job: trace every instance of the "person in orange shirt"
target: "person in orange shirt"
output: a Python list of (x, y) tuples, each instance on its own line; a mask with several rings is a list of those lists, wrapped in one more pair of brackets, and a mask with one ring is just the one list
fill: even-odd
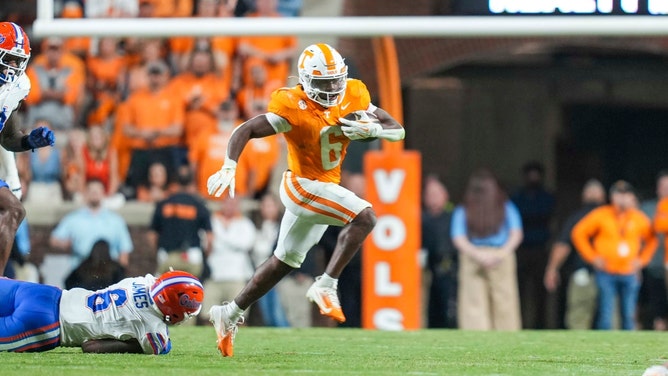
[(26, 99), (28, 110), (26, 124), (33, 124), (39, 119), (48, 119), (56, 130), (66, 130), (74, 127), (82, 104), (85, 75), (85, 69), (83, 61), (74, 55), (63, 50), (63, 38), (52, 37), (44, 39), (42, 53), (35, 58), (26, 72), (32, 83), (32, 88)]
[[(253, 277), (232, 302), (211, 307), (210, 317), (219, 338), (218, 347), (223, 356), (233, 356), (233, 342), (244, 311), (272, 288), (284, 277), (301, 266), (308, 252), (319, 240), (329, 225), (343, 227), (332, 255), (323, 275), (319, 276), (307, 291), (307, 298), (318, 306), (322, 314), (340, 322), (345, 321), (338, 296), (338, 278), (376, 224), (376, 215), (370, 203), (340, 185), (342, 160), (351, 141), (372, 138), (380, 138), (392, 141), (402, 140), (405, 135), (402, 125), (385, 111), (371, 103), (370, 94), (362, 81), (347, 78), (348, 68), (340, 54), (329, 45), (322, 43), (308, 46), (299, 57), (299, 85), (289, 88), (281, 88), (273, 93), (266, 113), (255, 117), (241, 124), (232, 134), (225, 153), (225, 162), (219, 171), (209, 177), (207, 184), (209, 194), (219, 198), (226, 190), (233, 198), (235, 190), (235, 176), (240, 154), (251, 138), (262, 138), (282, 133), (286, 140), (288, 152), (288, 170), (284, 172), (280, 190), (281, 200), (286, 208), (281, 223), (277, 244), (272, 256), (257, 269)], [(362, 111), (366, 120), (355, 121), (343, 118), (354, 111)]]
[[(80, 36), (78, 37), (69, 37), (64, 40), (64, 47), (66, 51), (75, 55), (82, 59), (85, 59), (90, 50), (91, 42), (91, 37)], [(84, 11), (80, 3), (76, 1), (65, 1), (60, 15), (61, 18), (76, 19), (84, 18)]]
[[(225, 36), (201, 37), (193, 37), (182, 36), (169, 38), (170, 56), (170, 63), (178, 72), (184, 72), (188, 67), (190, 60), (190, 56), (194, 51), (203, 50), (209, 50), (213, 54), (215, 70), (225, 78), (226, 89), (229, 90), (235, 62), (234, 60), (236, 51), (237, 37)], [(227, 12), (219, 12), (219, 0), (200, 0), (197, 4), (197, 8), (195, 17), (206, 17), (210, 18), (219, 17), (233, 17), (233, 13)], [(226, 7), (221, 7), (220, 10), (226, 10)]]
[(119, 77), (121, 73), (125, 68), (125, 59), (118, 51), (118, 38), (105, 37), (99, 40), (97, 54), (89, 56), (86, 61), (87, 71), (88, 75), (87, 80), (87, 88), (93, 98), (93, 104), (87, 114), (87, 125), (96, 124), (102, 124), (106, 126), (111, 126), (111, 119), (116, 107), (119, 97), (117, 90)]
[(143, 5), (151, 4), (153, 9), (152, 13), (152, 17), (157, 17), (161, 18), (170, 17), (191, 17), (193, 13), (193, 0), (139, 0), (140, 7)]
[(257, 115), (265, 112), (273, 91), (283, 86), (283, 82), (278, 80), (269, 80), (266, 67), (260, 59), (254, 58), (250, 58), (248, 62), (250, 69), (250, 81), (244, 84), (237, 93), (237, 100), (242, 113), (242, 117), (247, 120)]
[[(257, 58), (264, 62), (267, 69), (268, 80), (278, 80), (284, 85), (290, 72), (290, 62), (295, 54), (297, 46), (297, 38), (293, 36), (251, 36), (239, 38), (237, 52), (243, 61), (242, 70), (242, 79), (244, 84), (250, 81), (250, 62), (249, 58)], [(255, 12), (250, 13), (245, 17), (282, 17), (277, 11), (277, 4), (276, 0), (256, 0)]]
[(147, 88), (149, 81), (148, 66), (154, 63), (164, 63), (163, 57), (165, 53), (163, 40), (159, 39), (150, 39), (130, 40), (126, 39), (125, 48), (126, 53), (124, 67), (118, 78), (118, 91), (121, 99), (125, 100), (133, 93), (137, 90)]
[(190, 149), (194, 144), (199, 134), (212, 131), (216, 125), (216, 111), (221, 103), (229, 97), (229, 91), (222, 90), (221, 79), (213, 71), (213, 57), (210, 51), (204, 50), (192, 53), (189, 69), (174, 77), (170, 84), (171, 89), (181, 97), (185, 108), (184, 139), (186, 147)]
[(611, 204), (602, 206), (593, 210), (578, 222), (573, 229), (571, 235), (573, 243), (584, 260), (593, 265), (596, 275), (595, 279), (599, 290), (599, 313), (596, 323), (597, 329), (611, 329), (615, 299), (619, 297), (621, 310), (622, 326), (623, 330), (633, 330), (635, 326), (635, 313), (640, 283), (638, 274), (650, 261), (656, 249), (657, 240), (649, 218), (635, 206), (637, 201), (632, 187), (627, 181), (619, 180), (612, 185), (609, 193)]
[[(217, 116), (215, 127), (200, 133), (189, 150), (189, 160), (192, 168), (195, 173), (195, 182), (199, 193), (205, 197), (208, 197), (207, 186), (207, 180), (210, 175), (216, 172), (225, 161), (225, 152), (232, 132), (241, 122), (238, 115), (239, 112), (235, 101), (231, 100), (226, 100), (218, 108), (216, 112)], [(236, 173), (241, 182), (247, 181), (245, 170), (242, 168)], [(246, 196), (247, 192), (246, 185), (248, 184), (242, 183), (239, 186), (239, 196)]]
[(178, 165), (185, 161), (185, 152), (182, 144), (184, 115), (184, 110), (182, 101), (168, 85), (170, 75), (168, 66), (163, 62), (153, 62), (146, 67), (149, 77), (149, 85), (147, 89), (139, 89), (127, 99), (127, 111), (122, 112), (125, 117), (122, 123), (123, 131), (129, 147), (133, 150), (129, 169), (126, 180), (128, 186), (135, 188), (141, 183), (145, 183), (149, 165), (157, 160), (164, 163), (170, 175), (170, 180)]

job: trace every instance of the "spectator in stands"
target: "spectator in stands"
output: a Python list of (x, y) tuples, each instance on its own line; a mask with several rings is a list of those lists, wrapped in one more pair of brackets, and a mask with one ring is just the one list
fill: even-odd
[[(232, 73), (238, 69), (235, 65), (235, 54), (238, 37), (226, 36), (213, 36), (211, 37), (173, 37), (169, 39), (170, 55), (170, 63), (177, 72), (186, 72), (191, 59), (191, 55), (197, 51), (209, 51), (213, 57), (213, 71), (221, 77), (220, 87), (221, 91), (229, 92), (231, 87)], [(232, 17), (232, 15), (227, 13), (219, 13), (219, 0), (201, 0), (197, 2), (197, 8), (195, 17)]]
[(112, 127), (111, 119), (116, 108), (116, 103), (120, 100), (120, 96), (117, 90), (119, 85), (119, 78), (125, 69), (126, 59), (119, 53), (118, 38), (106, 37), (100, 39), (98, 43), (97, 53), (88, 57), (86, 61), (87, 73), (87, 88), (90, 93), (92, 103), (88, 106), (86, 114), (87, 124), (100, 124), (108, 127)]
[[(26, 196), (26, 201), (36, 202), (40, 201), (55, 204), (62, 202), (63, 196), (61, 186), (61, 178), (63, 174), (60, 151), (56, 148), (41, 148), (32, 153), (24, 154), (29, 158), (30, 168), (31, 190), (32, 195)], [(50, 122), (45, 120), (37, 120), (32, 127), (35, 129), (41, 127), (47, 127), (51, 128)]]
[(110, 245), (111, 258), (117, 260), (122, 266), (127, 268), (130, 254), (133, 250), (133, 244), (125, 220), (118, 214), (102, 206), (102, 202), (105, 197), (104, 183), (93, 179), (86, 182), (85, 201), (85, 206), (69, 213), (63, 217), (52, 232), (49, 243), (51, 247), (71, 252), (72, 258), (72, 268), (76, 268), (82, 261), (88, 257), (96, 241), (105, 239)]
[[(587, 330), (592, 328), (594, 316), (596, 311), (596, 287), (592, 268), (584, 262), (577, 251), (572, 251), (575, 247), (571, 240), (572, 229), (582, 218), (594, 209), (606, 203), (606, 192), (600, 181), (592, 179), (586, 182), (582, 190), (582, 206), (567, 217), (556, 240), (552, 246), (544, 277), (544, 284), (548, 292), (553, 293), (558, 292), (558, 327), (572, 329)], [(565, 281), (560, 289), (561, 281)]]
[[(236, 102), (232, 100), (228, 100), (221, 103), (216, 112), (217, 121), (215, 131), (202, 132), (189, 150), (189, 160), (194, 171), (196, 171), (196, 184), (198, 192), (205, 197), (208, 197), (207, 186), (207, 180), (209, 176), (217, 171), (225, 159), (225, 152), (231, 134), (234, 128), (241, 123), (238, 114), (238, 108)], [(244, 184), (239, 184), (239, 195), (244, 196), (246, 192)], [(244, 179), (245, 172), (241, 170), (237, 172), (237, 178)]]
[(156, 273), (161, 274), (172, 268), (186, 271), (198, 276), (202, 274), (204, 258), (210, 253), (212, 238), (210, 212), (206, 206), (204, 200), (198, 195), (190, 193), (193, 182), (193, 176), (190, 168), (185, 165), (179, 167), (177, 175), (178, 190), (165, 199), (156, 204), (148, 234), (148, 242), (157, 255), (158, 264)]
[(184, 132), (185, 145), (189, 148), (193, 147), (200, 133), (209, 133), (216, 128), (216, 112), (222, 102), (229, 97), (229, 91), (222, 91), (221, 79), (213, 72), (213, 54), (207, 50), (198, 50), (191, 53), (188, 69), (174, 77), (170, 84), (171, 90), (181, 97), (185, 109)]
[(63, 38), (49, 37), (44, 40), (42, 53), (35, 57), (26, 71), (32, 83), (32, 88), (26, 99), (28, 110), (26, 122), (33, 125), (37, 119), (46, 119), (50, 121), (55, 130), (66, 130), (74, 127), (82, 103), (85, 75), (85, 69), (82, 61), (74, 55), (63, 51)]
[(220, 203), (220, 208), (211, 216), (211, 222), (213, 233), (213, 241), (211, 251), (207, 261), (212, 274), (204, 284), (205, 298), (203, 305), (203, 320), (209, 320), (208, 312), (211, 307), (224, 301), (230, 301), (240, 292), (253, 274), (253, 265), (251, 257), (251, 252), (255, 243), (257, 231), (252, 221), (240, 211), (240, 198), (225, 197)]
[(160, 162), (154, 162), (149, 167), (147, 185), (141, 184), (137, 187), (137, 192), (136, 196), (137, 201), (143, 202), (156, 203), (165, 199), (170, 195), (170, 183), (168, 179), (168, 174), (165, 165)]
[(61, 152), (61, 161), (63, 173), (62, 176), (62, 183), (64, 191), (63, 196), (66, 200), (80, 202), (82, 193), (86, 184), (83, 151), (86, 141), (86, 132), (82, 129), (72, 129), (67, 134), (66, 143)]
[(127, 175), (126, 182), (130, 187), (135, 188), (140, 184), (145, 183), (148, 172), (148, 167), (154, 162), (159, 161), (165, 165), (170, 176), (183, 161), (183, 146), (181, 142), (183, 134), (184, 110), (181, 99), (174, 94), (173, 90), (168, 87), (170, 77), (167, 65), (163, 62), (153, 62), (148, 65), (149, 85), (148, 89), (139, 89), (129, 97), (126, 104), (127, 108), (122, 111), (122, 124), (124, 135), (132, 151), (130, 165)]
[(240, 158), (237, 168), (237, 183), (240, 188), (238, 192), (242, 192), (246, 196), (256, 199), (260, 198), (268, 191), (270, 182), (280, 157), (283, 137), (282, 135), (274, 135), (266, 137), (250, 140), (244, 149), (244, 153)]
[(273, 91), (284, 85), (284, 80), (269, 80), (266, 68), (262, 60), (255, 58), (249, 58), (246, 63), (250, 73), (250, 80), (243, 85), (237, 94), (237, 99), (239, 107), (242, 111), (242, 117), (246, 120), (265, 112)]
[(457, 253), (450, 236), (450, 231), (453, 206), (449, 201), (449, 193), (444, 184), (436, 176), (428, 176), (425, 180), (424, 186), (422, 218), (421, 224), (422, 248), (427, 252), (427, 264), (431, 277), (429, 289), (427, 324), (427, 328), (457, 328), (457, 276), (458, 266)]
[(511, 199), (519, 210), (522, 217), (524, 239), (517, 252), (517, 270), (523, 328), (528, 329), (546, 329), (546, 300), (547, 294), (543, 282), (544, 273), (548, 258), (548, 242), (550, 238), (550, 222), (553, 215), (555, 204), (555, 196), (545, 188), (544, 183), (545, 170), (542, 164), (532, 160), (522, 167), (523, 186), (511, 195)]
[(125, 270), (119, 263), (111, 258), (110, 249), (110, 244), (104, 240), (100, 240), (94, 243), (89, 256), (83, 260), (81, 264), (70, 273), (65, 280), (65, 289), (71, 289), (77, 287), (95, 291), (96, 290), (105, 288), (110, 285), (118, 282), (125, 277)]
[[(90, 51), (91, 38), (86, 36), (79, 36), (75, 37), (69, 37), (64, 39), (64, 50), (84, 60)], [(73, 0), (69, 0), (64, 2), (60, 16), (61, 18), (76, 19), (84, 18), (84, 13), (82, 4), (78, 1)]]
[(85, 181), (96, 179), (103, 182), (107, 195), (115, 194), (118, 191), (119, 185), (117, 158), (116, 150), (110, 147), (110, 135), (103, 126), (97, 125), (92, 125), (87, 132), (87, 141), (83, 148), (82, 152), (84, 168), (84, 177)]
[(296, 17), (300, 16), (302, 10), (303, 4), (303, 0), (278, 0), (278, 7), (277, 9), (279, 13), (285, 17)]
[(163, 40), (159, 39), (137, 39), (139, 40), (126, 39), (124, 44), (125, 54), (125, 58), (124, 69), (121, 73), (118, 80), (118, 94), (122, 100), (126, 99), (137, 90), (149, 88), (150, 80), (149, 68), (166, 63), (164, 59), (165, 52)]
[[(274, 194), (268, 193), (261, 197), (259, 210), (260, 218), (260, 223), (255, 242), (252, 251), (252, 258), (255, 269), (267, 260), (272, 254), (277, 241), (282, 208), (282, 204)], [(280, 327), (286, 327), (290, 326), (281, 302), (278, 290), (275, 286), (268, 293), (258, 300), (258, 305), (261, 312), (263, 321), (265, 326)]]
[(452, 240), (459, 253), (458, 296), (458, 324), (460, 329), (485, 330), (521, 330), (521, 323), (515, 252), (523, 237), (521, 217), (517, 208), (508, 198), (496, 177), (488, 169), (481, 169), (473, 172), (468, 181), (464, 196), (463, 204), (457, 206), (452, 215), (451, 232)]
[[(644, 328), (658, 330), (666, 330), (668, 327), (668, 299), (665, 281), (665, 261), (666, 257), (665, 246), (665, 238), (664, 233), (657, 231), (658, 245), (654, 255), (642, 274), (642, 283), (639, 300), (644, 303), (646, 309), (642, 310), (645, 314), (639, 315), (639, 320)], [(639, 208), (654, 222), (657, 218), (657, 210), (659, 203), (664, 199), (668, 198), (668, 170), (662, 170), (657, 174), (655, 186), (656, 197), (642, 202)], [(662, 215), (666, 214), (662, 208)]]
[(140, 5), (147, 4), (152, 4), (153, 8), (153, 17), (158, 17), (162, 18), (169, 17), (191, 17), (193, 14), (193, 0), (139, 0)]
[[(244, 36), (239, 39), (238, 52), (243, 61), (242, 70), (243, 83), (250, 82), (250, 71), (249, 58), (257, 58), (264, 62), (267, 69), (267, 76), (269, 81), (277, 80), (284, 85), (290, 72), (290, 64), (296, 52), (297, 42), (297, 38), (293, 36)], [(277, 11), (277, 0), (256, 0), (255, 11), (246, 15), (246, 17), (282, 17)]]
[(596, 325), (596, 329), (611, 329), (615, 300), (618, 299), (621, 313), (622, 329), (632, 331), (635, 327), (635, 313), (640, 282), (639, 273), (650, 261), (658, 243), (653, 231), (651, 222), (647, 216), (634, 206), (635, 198), (633, 188), (627, 181), (619, 180), (611, 186), (609, 194), (611, 203), (592, 210), (575, 225), (572, 232), (572, 241), (582, 258), (594, 267), (599, 294), (598, 293), (599, 310)]
[(113, 130), (111, 135), (110, 148), (116, 152), (118, 162), (117, 173), (118, 171), (119, 189), (128, 198), (136, 197), (136, 192), (134, 187), (130, 187), (125, 184), (132, 156), (132, 149), (130, 145), (130, 138), (126, 136), (123, 127), (124, 122), (128, 117), (129, 108), (126, 102), (117, 103), (117, 105), (115, 114)]
[(133, 18), (138, 16), (139, 9), (138, 8), (139, 2), (136, 0), (97, 0), (93, 1), (85, 1), (84, 6), (85, 18)]

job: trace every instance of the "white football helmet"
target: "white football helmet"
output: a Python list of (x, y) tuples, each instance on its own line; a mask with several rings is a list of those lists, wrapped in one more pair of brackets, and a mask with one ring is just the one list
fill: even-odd
[(338, 105), (341, 101), (346, 88), (346, 83), (348, 68), (344, 61), (343, 57), (332, 47), (323, 43), (307, 46), (299, 57), (298, 64), (299, 83), (302, 85), (305, 92), (310, 99), (325, 107), (330, 107)]
[(30, 56), (30, 45), (29, 40), (24, 30), (18, 25), (12, 22), (0, 22), (0, 85), (14, 80), (14, 76), (19, 76), (25, 72)]

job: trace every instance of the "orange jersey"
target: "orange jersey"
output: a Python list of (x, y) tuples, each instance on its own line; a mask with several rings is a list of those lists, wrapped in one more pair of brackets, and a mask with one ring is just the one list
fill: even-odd
[(300, 177), (325, 182), (339, 183), (341, 175), (341, 164), (345, 156), (350, 140), (342, 133), (338, 119), (354, 111), (368, 109), (370, 104), (370, 95), (366, 87), (360, 80), (348, 79), (343, 99), (337, 106), (326, 108), (308, 98), (300, 85), (290, 88), (280, 88), (273, 93), (268, 107), (268, 111), (284, 118), (290, 125), (288, 130), (279, 129), (278, 132), (284, 132), (288, 151), (288, 168)]
[(604, 272), (616, 274), (630, 274), (633, 270), (633, 262), (638, 259), (643, 267), (649, 263), (656, 249), (657, 241), (649, 219), (645, 214), (636, 209), (629, 209), (620, 215), (612, 205), (606, 205), (593, 210), (577, 223), (573, 229), (571, 236), (574, 245), (585, 261), (592, 263), (600, 256), (604, 261)]

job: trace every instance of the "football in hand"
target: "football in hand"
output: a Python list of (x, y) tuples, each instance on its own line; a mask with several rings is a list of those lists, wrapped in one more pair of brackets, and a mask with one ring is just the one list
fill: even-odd
[[(342, 117), (348, 120), (357, 121), (363, 121), (374, 122), (379, 123), (380, 121), (374, 113), (368, 111), (360, 110), (349, 113)], [(361, 142), (370, 142), (374, 141), (378, 139), (377, 137), (370, 137), (370, 138), (355, 140)]]

